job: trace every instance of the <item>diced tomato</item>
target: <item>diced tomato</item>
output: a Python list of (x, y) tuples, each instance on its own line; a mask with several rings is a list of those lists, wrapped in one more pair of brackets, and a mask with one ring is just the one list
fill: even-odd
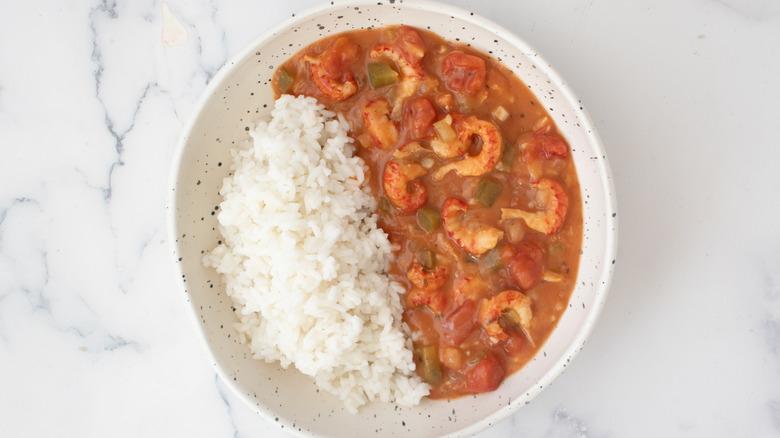
[(499, 249), (499, 256), (502, 261), (507, 262), (511, 260), (515, 255), (515, 250), (512, 244), (503, 244)]
[(508, 271), (510, 276), (522, 290), (527, 290), (534, 286), (541, 278), (545, 255), (543, 250), (537, 245), (530, 241), (523, 241), (517, 248), (515, 256), (508, 266)]
[(464, 91), (470, 94), (475, 93), (485, 86), (485, 82), (486, 68), (484, 60), (479, 57), (458, 51), (454, 51), (444, 58), (442, 65), (442, 74), (445, 78), (445, 83), (451, 90), (460, 92)]
[(398, 40), (399, 46), (404, 53), (405, 57), (410, 63), (415, 64), (421, 60), (425, 54), (426, 48), (421, 36), (417, 31), (409, 27), (402, 27), (399, 31), (399, 36)]
[(442, 340), (449, 345), (458, 345), (464, 341), (474, 329), (476, 324), (475, 320), (475, 316), (477, 308), (476, 302), (471, 300), (466, 300), (464, 303), (443, 318), (438, 320), (437, 329)]
[(514, 356), (520, 353), (528, 344), (527, 339), (524, 334), (515, 332), (511, 330), (507, 332), (508, 338), (504, 344), (504, 349), (509, 356)]
[(418, 342), (422, 345), (438, 344), (438, 333), (434, 330), (433, 323), (434, 317), (432, 312), (428, 309), (424, 307), (415, 307), (417, 308), (407, 309), (404, 313), (404, 320), (409, 326), (410, 330), (416, 334), (416, 342)]
[(446, 294), (439, 290), (430, 291), (426, 291), (418, 289), (414, 289), (406, 294), (406, 303), (408, 307), (426, 306), (437, 315), (441, 314), (447, 303), (447, 299)]
[(482, 278), (478, 276), (464, 275), (458, 275), (453, 282), (453, 296), (457, 304), (461, 304), (470, 300), (478, 301), (486, 295), (489, 291), (488, 286)]
[(568, 146), (563, 139), (555, 135), (549, 135), (545, 133), (537, 133), (533, 139), (524, 151), (524, 158), (526, 162), (529, 162), (542, 157), (549, 159), (553, 157), (565, 158), (568, 153)]
[(568, 151), (568, 147), (561, 137), (546, 135), (542, 135), (536, 139), (540, 144), (541, 153), (548, 159), (554, 156), (564, 158)]
[(467, 372), (466, 379), (466, 387), (468, 391), (475, 393), (489, 392), (495, 390), (501, 383), (505, 375), (505, 369), (498, 357), (494, 354), (490, 354), (479, 362), (471, 369)]
[(430, 100), (424, 97), (417, 97), (406, 102), (404, 112), (404, 126), (410, 126), (412, 137), (416, 139), (420, 139), (432, 136), (431, 130), (433, 122), (436, 118), (436, 111)]
[(333, 42), (325, 51), (322, 56), (323, 68), (333, 79), (344, 80), (344, 75), (349, 73), (345, 66), (357, 59), (358, 53), (358, 46), (346, 37), (340, 37)]

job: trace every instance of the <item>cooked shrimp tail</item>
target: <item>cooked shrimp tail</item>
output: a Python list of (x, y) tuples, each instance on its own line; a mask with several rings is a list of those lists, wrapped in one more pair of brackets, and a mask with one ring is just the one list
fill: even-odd
[(419, 34), (411, 28), (403, 27), (397, 40), (391, 43), (381, 43), (374, 47), (369, 53), (370, 58), (375, 59), (385, 57), (395, 62), (401, 72), (402, 78), (398, 86), (399, 90), (393, 108), (393, 117), (397, 116), (401, 111), (404, 100), (414, 94), (425, 76), (421, 62), (426, 52), (426, 48)]
[(447, 268), (441, 266), (426, 271), (420, 263), (414, 263), (407, 273), (407, 277), (414, 286), (422, 290), (431, 291), (439, 289), (445, 284), (448, 278)]
[(458, 135), (458, 141), (464, 144), (470, 144), (474, 135), (478, 135), (482, 141), (482, 148), (477, 155), (470, 156), (466, 155), (463, 159), (443, 165), (433, 175), (433, 179), (439, 181), (450, 171), (454, 171), (460, 176), (479, 176), (491, 170), (499, 162), (503, 149), (503, 139), (498, 129), (493, 123), (471, 116), (462, 122)]
[(379, 98), (371, 101), (366, 104), (363, 110), (363, 121), (367, 131), (373, 142), (382, 149), (388, 150), (392, 148), (398, 140), (399, 136), (398, 130), (390, 115), (390, 110), (388, 101), (384, 98)]
[(548, 235), (558, 232), (562, 227), (568, 213), (569, 199), (563, 186), (560, 182), (547, 178), (544, 178), (531, 184), (532, 188), (536, 189), (535, 203), (544, 210), (534, 211), (527, 211), (519, 209), (507, 208), (502, 208), (502, 220), (517, 219), (523, 219), (529, 228)]
[(307, 54), (302, 59), (309, 64), (309, 68), (311, 79), (315, 85), (326, 97), (336, 101), (341, 101), (345, 100), (357, 92), (358, 86), (356, 81), (350, 72), (343, 73), (343, 81), (339, 78), (333, 76), (338, 76), (334, 70), (338, 70), (342, 68), (342, 64), (350, 61), (357, 56), (357, 47), (345, 37), (336, 39), (321, 55), (317, 56)]
[(474, 255), (479, 256), (483, 254), (496, 246), (499, 240), (503, 238), (503, 231), (479, 221), (475, 220), (468, 220), (464, 217), (469, 205), (457, 198), (448, 198), (444, 203), (442, 207), (442, 220), (445, 229), (449, 235), (461, 248)]
[(477, 317), (479, 323), (490, 338), (491, 342), (496, 343), (508, 340), (509, 336), (499, 319), (504, 318), (504, 325), (516, 327), (521, 330), (532, 345), (534, 343), (530, 333), (530, 329), (533, 318), (532, 308), (532, 300), (520, 291), (512, 290), (506, 290), (493, 297), (482, 300)]
[(413, 212), (424, 206), (427, 201), (427, 192), (424, 185), (420, 182), (414, 180), (425, 175), (427, 171), (424, 167), (417, 163), (403, 163), (395, 160), (391, 160), (386, 164), (383, 176), (383, 186), (388, 199), (397, 207), (403, 211), (408, 213)]

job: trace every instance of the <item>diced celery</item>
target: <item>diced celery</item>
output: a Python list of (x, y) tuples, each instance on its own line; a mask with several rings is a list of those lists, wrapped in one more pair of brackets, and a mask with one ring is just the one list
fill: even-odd
[(479, 269), (481, 275), (486, 276), (490, 276), (494, 274), (498, 271), (505, 266), (504, 260), (500, 256), (500, 248), (495, 248), (487, 253), (480, 259), (479, 264), (480, 264)]
[(445, 142), (450, 142), (455, 140), (457, 136), (456, 133), (451, 124), (452, 119), (449, 115), (439, 121), (432, 123), (437, 132), (440, 139)]
[(437, 347), (434, 345), (430, 345), (422, 348), (421, 355), (423, 375), (423, 379), (426, 383), (435, 384), (442, 380), (442, 371), (439, 362), (437, 352)]
[(375, 89), (396, 83), (399, 77), (398, 73), (391, 68), (389, 64), (381, 62), (377, 63), (369, 63), (367, 66), (367, 72), (369, 81), (372, 87)]
[(417, 216), (419, 225), (425, 230), (429, 232), (434, 232), (439, 228), (441, 220), (441, 215), (438, 209), (431, 207), (426, 206), (418, 210)]
[(516, 156), (518, 151), (518, 148), (512, 145), (505, 145), (499, 164), (496, 166), (497, 170), (504, 172), (511, 172), (514, 162)]
[(284, 69), (281, 69), (279, 75), (278, 83), (279, 89), (282, 93), (286, 93), (290, 88), (294, 80), (294, 76), (291, 73)]
[(507, 324), (511, 327), (515, 327), (521, 325), (521, 319), (518, 313), (513, 309), (508, 309), (502, 313), (502, 317)]
[(382, 196), (379, 200), (378, 206), (381, 211), (386, 212), (390, 212), (392, 209), (392, 205), (391, 203), (386, 197)]
[(501, 184), (490, 179), (483, 179), (478, 186), (475, 196), (477, 202), (487, 207), (491, 207), (496, 201), (502, 190), (502, 186)]
[(399, 34), (399, 29), (396, 27), (390, 27), (386, 29), (385, 34), (386, 38), (390, 41), (394, 41), (398, 38)]
[(419, 256), (419, 260), (421, 265), (426, 269), (430, 270), (435, 268), (436, 264), (436, 253), (431, 250), (426, 248), (420, 251)]

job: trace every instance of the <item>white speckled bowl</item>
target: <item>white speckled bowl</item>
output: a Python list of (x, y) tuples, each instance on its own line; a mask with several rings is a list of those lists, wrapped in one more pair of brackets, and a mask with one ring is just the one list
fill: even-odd
[[(437, 3), (356, 1), (324, 5), (299, 14), (265, 33), (230, 61), (216, 74), (183, 132), (172, 177), (168, 209), (170, 232), (184, 290), (216, 369), (230, 387), (254, 409), (283, 428), (307, 436), (402, 436), (406, 437), (467, 436), (493, 425), (529, 402), (566, 368), (573, 356), (582, 348), (607, 296), (615, 258), (617, 231), (615, 202), (609, 166), (599, 140), (578, 99), (561, 78), (532, 48), (509, 32), (491, 22), (460, 9)], [(317, 390), (311, 380), (293, 369), (283, 370), (279, 366), (252, 359), (246, 346), (237, 342), (231, 303), (216, 272), (201, 265), (202, 254), (217, 244), (215, 207), (221, 202), (218, 192), (230, 165), (229, 147), (247, 137), (245, 127), (268, 112), (273, 98), (269, 83), (276, 66), (301, 48), (323, 36), (355, 28), (401, 23), (429, 29), (448, 39), (459, 39), (506, 62), (545, 104), (571, 146), (582, 189), (585, 234), (577, 284), (565, 314), (538, 356), (494, 392), (448, 401), (423, 400), (420, 406), (410, 409), (382, 403), (368, 404), (356, 415), (349, 413), (335, 397)]]

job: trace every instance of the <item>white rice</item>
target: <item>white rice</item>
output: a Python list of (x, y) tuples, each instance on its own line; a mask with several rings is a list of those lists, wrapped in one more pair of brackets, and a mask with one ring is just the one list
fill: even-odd
[(286, 369), (291, 363), (303, 373), (313, 377), (318, 387), (338, 396), (352, 413), (368, 401), (379, 400), (406, 406), (416, 405), (430, 390), (415, 374), (408, 329), (402, 321), (401, 284), (391, 281), (387, 273), (392, 254), (387, 235), (376, 225), (375, 201), (364, 186), (364, 161), (354, 156), (354, 146), (347, 135), (348, 123), (309, 98), (285, 95), (276, 101), (270, 122), (261, 122), (250, 133), (254, 141), (233, 150), (232, 175), (224, 180), (218, 220), (223, 242), (204, 257), (204, 263), (221, 273), (229, 295), (234, 302), (240, 321), (235, 327), (248, 343), (255, 358), (270, 362), (279, 361)]

